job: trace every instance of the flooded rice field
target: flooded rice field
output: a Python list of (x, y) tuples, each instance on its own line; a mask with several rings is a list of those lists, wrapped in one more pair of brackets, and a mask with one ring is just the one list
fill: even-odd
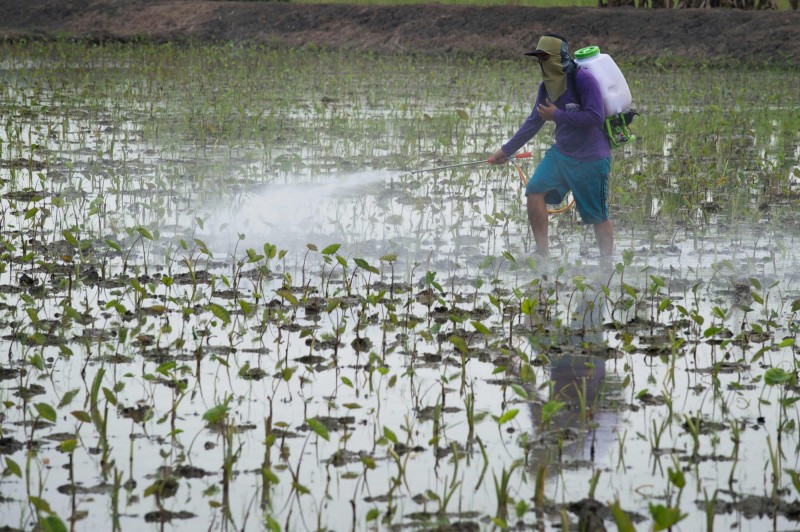
[[(4, 45), (0, 67), (0, 152), (2, 260), (0, 264), (0, 524), (11, 530), (262, 530), (483, 529), (782, 530), (800, 527), (798, 338), (800, 305), (800, 100), (796, 72), (657, 68), (622, 64), (634, 94), (636, 142), (613, 153), (610, 205), (618, 233), (614, 266), (601, 266), (592, 234), (571, 211), (551, 216), (551, 261), (536, 260), (517, 168), (480, 165), (437, 171), (418, 170), (486, 159), (528, 115), (538, 79), (531, 64), (215, 46), (134, 45), (97, 47), (58, 42)], [(527, 147), (534, 156), (519, 167), (529, 175), (553, 136), (547, 127)]]

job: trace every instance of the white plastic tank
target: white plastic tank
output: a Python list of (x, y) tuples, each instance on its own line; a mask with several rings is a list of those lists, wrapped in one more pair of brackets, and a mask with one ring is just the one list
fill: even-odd
[(579, 66), (588, 70), (599, 83), (603, 99), (606, 117), (611, 116), (627, 110), (632, 102), (631, 92), (623, 75), (613, 59), (607, 54), (600, 52), (599, 46), (591, 46), (575, 51), (575, 61)]

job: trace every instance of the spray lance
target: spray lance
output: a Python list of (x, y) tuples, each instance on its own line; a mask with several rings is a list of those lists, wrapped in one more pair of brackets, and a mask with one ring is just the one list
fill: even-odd
[[(527, 183), (526, 176), (515, 160), (531, 158), (533, 152), (527, 151), (507, 157), (507, 161), (510, 161), (518, 171), (523, 187), (525, 187)], [(489, 159), (470, 162), (431, 168), (409, 172), (411, 174), (438, 171), (447, 169), (463, 167), (488, 163)], [(571, 199), (565, 206), (547, 210), (548, 214), (558, 214), (568, 211), (574, 204), (574, 199)]]
[[(482, 164), (488, 163), (490, 159), (483, 160), (470, 162), (445, 166), (431, 168), (410, 172), (410, 174), (414, 174), (426, 172), (430, 172), (443, 170), (447, 169), (463, 167)], [(517, 159), (524, 159), (532, 157), (532, 152), (528, 151), (529, 152), (524, 152), (508, 157), (508, 160)]]

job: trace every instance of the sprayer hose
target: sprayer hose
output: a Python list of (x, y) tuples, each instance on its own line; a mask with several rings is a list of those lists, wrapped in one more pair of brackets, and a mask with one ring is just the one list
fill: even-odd
[[(548, 209), (548, 214), (559, 214), (568, 211), (574, 204), (574, 198), (565, 206), (560, 208), (554, 209)], [(525, 175), (520, 166), (515, 162), (517, 161), (511, 160), (512, 164), (516, 167), (524, 188), (527, 184), (527, 180)]]

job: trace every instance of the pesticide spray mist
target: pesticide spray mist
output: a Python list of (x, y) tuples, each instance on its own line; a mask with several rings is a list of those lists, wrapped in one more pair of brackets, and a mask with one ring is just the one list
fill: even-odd
[(238, 249), (238, 255), (248, 248), (260, 249), (267, 242), (289, 251), (303, 250), (308, 242), (320, 245), (349, 242), (353, 235), (340, 223), (343, 214), (352, 213), (358, 202), (371, 201), (377, 191), (398, 172), (376, 171), (367, 171), (347, 174), (333, 174), (316, 183), (270, 184), (245, 195), (231, 205), (220, 205), (204, 226), (208, 232), (206, 242), (215, 254), (231, 255)]

